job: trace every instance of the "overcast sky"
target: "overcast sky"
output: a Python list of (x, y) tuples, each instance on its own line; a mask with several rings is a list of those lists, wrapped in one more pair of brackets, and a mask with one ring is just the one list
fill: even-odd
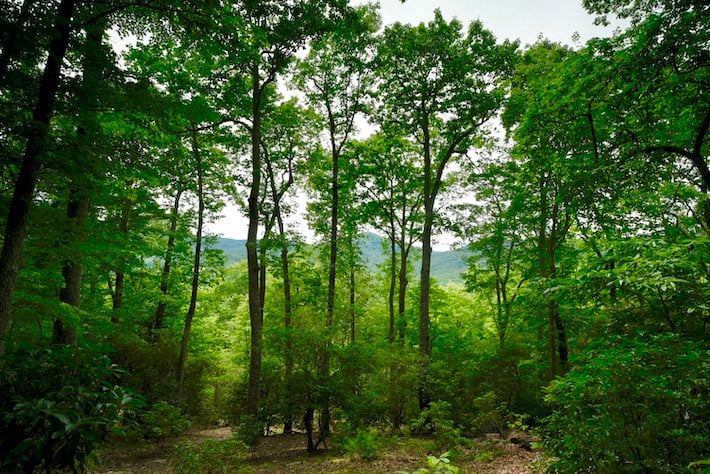
[(565, 44), (573, 45), (572, 37), (575, 32), (579, 33), (582, 42), (592, 37), (608, 35), (610, 30), (593, 24), (594, 17), (585, 11), (580, 0), (444, 0), (440, 1), (420, 0), (407, 0), (404, 4), (398, 0), (381, 0), (379, 5), (384, 25), (396, 22), (416, 24), (432, 20), (434, 9), (439, 8), (447, 21), (456, 16), (465, 26), (474, 20), (479, 19), (487, 29), (491, 30), (499, 40), (508, 39), (520, 39), (522, 45), (534, 43), (540, 34), (551, 40)]
[[(380, 0), (380, 11), (384, 26), (396, 22), (415, 24), (432, 21), (436, 7), (440, 9), (445, 19), (449, 20), (455, 17), (466, 26), (472, 21), (478, 19), (501, 41), (506, 38), (512, 40), (519, 39), (522, 46), (534, 43), (541, 34), (550, 40), (575, 47), (592, 37), (609, 36), (613, 29), (594, 25), (592, 16), (585, 11), (580, 0), (443, 0), (439, 1), (423, 0), (407, 0), (404, 4), (398, 0)], [(247, 231), (247, 221), (233, 205), (228, 205), (223, 214), (224, 218), (207, 226), (209, 232), (236, 239), (246, 239)], [(575, 43), (572, 38), (576, 31), (579, 35), (581, 43)], [(437, 247), (441, 249), (446, 248), (445, 237)], [(302, 232), (311, 237), (304, 225), (300, 225)], [(304, 223), (304, 219), (300, 218), (298, 222)], [(360, 0), (354, 3), (365, 3)]]

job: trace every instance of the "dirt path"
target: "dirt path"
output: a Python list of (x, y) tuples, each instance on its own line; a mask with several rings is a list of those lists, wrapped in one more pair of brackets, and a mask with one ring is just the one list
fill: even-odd
[[(382, 450), (378, 460), (367, 461), (351, 455), (344, 455), (336, 450), (322, 451), (312, 454), (305, 452), (305, 434), (267, 436), (250, 452), (246, 460), (239, 466), (234, 466), (235, 472), (263, 473), (390, 473), (400, 471), (412, 472), (426, 465), (426, 455), (415, 449), (405, 439)], [(104, 448), (100, 467), (90, 472), (97, 474), (132, 474), (173, 473), (170, 461), (173, 446), (189, 442), (198, 443), (206, 439), (228, 439), (231, 435), (231, 429), (226, 427), (201, 430), (163, 445), (149, 444), (137, 445), (117, 444)], [(526, 450), (505, 440), (486, 440), (485, 451), (477, 444), (475, 449), (465, 450), (454, 463), (462, 473), (525, 474), (534, 472), (533, 465), (542, 457), (540, 452)]]

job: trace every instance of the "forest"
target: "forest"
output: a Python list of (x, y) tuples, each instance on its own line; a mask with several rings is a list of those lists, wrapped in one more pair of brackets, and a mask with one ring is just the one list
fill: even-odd
[[(689, 473), (710, 471), (710, 139), (710, 4), (702, 0), (582, 0), (598, 24), (621, 23), (613, 35), (565, 45), (541, 37), (533, 44), (498, 39), (479, 20), (466, 24), (436, 12), (429, 23), (383, 25), (377, 5), (337, 0), (81, 0), (0, 0), (0, 320), (0, 472), (413, 472)], [(226, 260), (223, 241), (209, 229), (230, 204), (248, 221), (243, 258)], [(438, 281), (432, 274), (433, 247), (450, 235), (466, 265), (453, 281)], [(153, 449), (166, 461), (141, 470), (109, 470), (114, 456)], [(273, 456), (269, 465), (255, 461), (257, 451), (282, 440), (294, 443), (292, 457)], [(520, 471), (496, 471), (514, 449), (530, 457)], [(194, 433), (219, 428), (225, 436), (202, 439)]]

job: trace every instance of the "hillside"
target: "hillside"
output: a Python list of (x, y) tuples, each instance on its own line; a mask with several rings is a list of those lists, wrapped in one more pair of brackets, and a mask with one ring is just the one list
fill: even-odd
[[(455, 250), (451, 251), (433, 251), (432, 256), (432, 277), (444, 286), (450, 283), (463, 284), (461, 273), (467, 269), (466, 259), (470, 253), (466, 250)], [(369, 270), (375, 272), (380, 265), (384, 263), (386, 256), (383, 249), (384, 238), (372, 233), (366, 233), (360, 241), (360, 250)], [(224, 252), (228, 264), (246, 259), (245, 240), (240, 240), (220, 237), (215, 247)], [(415, 249), (413, 262), (416, 275), (420, 270), (421, 254), (420, 249)]]

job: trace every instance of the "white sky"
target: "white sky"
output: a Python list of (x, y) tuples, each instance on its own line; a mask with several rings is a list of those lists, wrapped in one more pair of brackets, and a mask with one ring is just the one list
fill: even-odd
[[(506, 39), (520, 39), (521, 45), (533, 44), (540, 34), (551, 40), (572, 46), (579, 46), (592, 37), (609, 36), (612, 32), (612, 28), (594, 25), (592, 16), (585, 11), (580, 0), (442, 0), (438, 1), (424, 0), (407, 0), (404, 4), (398, 0), (380, 0), (380, 11), (384, 26), (396, 22), (416, 24), (433, 20), (435, 8), (439, 8), (447, 20), (456, 17), (465, 27), (472, 21), (478, 19), (482, 21), (484, 27), (492, 31), (499, 41)], [(210, 233), (216, 233), (229, 238), (246, 239), (247, 231), (247, 221), (235, 206), (228, 204), (223, 213), (224, 217), (216, 222), (210, 224), (207, 228)], [(294, 221), (299, 223), (297, 227), (308, 238), (312, 238), (303, 218), (298, 216)], [(443, 235), (435, 247), (438, 251), (446, 249), (451, 239)], [(575, 32), (579, 34), (580, 44), (574, 43), (573, 38)], [(365, 3), (360, 0), (353, 3)]]

